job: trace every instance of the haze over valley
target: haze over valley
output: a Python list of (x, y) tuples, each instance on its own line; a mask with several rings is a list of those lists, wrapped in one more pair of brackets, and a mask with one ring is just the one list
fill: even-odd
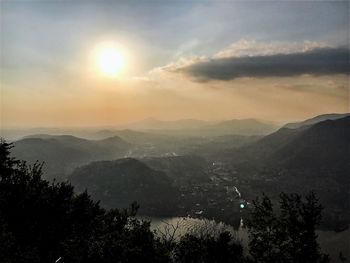
[(349, 261), (350, 185), (350, 158), (349, 1), (142, 1), (106, 0), (67, 1), (5, 0), (0, 2), (0, 259), (7, 263), (19, 262), (94, 263), (124, 262), (181, 263), (321, 263)]
[[(346, 229), (349, 218), (349, 203), (340, 201), (349, 199), (349, 129), (350, 114), (326, 114), (296, 123), (285, 124), (281, 127), (252, 119), (227, 121), (210, 124), (200, 121), (188, 120), (173, 122), (150, 120), (144, 121), (140, 129), (109, 130), (98, 130), (87, 132), (84, 138), (71, 135), (39, 134), (27, 135), (15, 141), (12, 155), (33, 164), (38, 161), (44, 162), (43, 170), (46, 180), (71, 181), (80, 192), (86, 189), (106, 207), (124, 207), (137, 199), (141, 206), (140, 214), (152, 216), (198, 216), (233, 224), (238, 228), (240, 219), (239, 202), (250, 202), (260, 193), (265, 192), (277, 197), (280, 192), (295, 192), (305, 194), (311, 189), (316, 192), (325, 206), (324, 229)], [(168, 204), (174, 202), (170, 210)], [(147, 126), (148, 121), (153, 125)]]

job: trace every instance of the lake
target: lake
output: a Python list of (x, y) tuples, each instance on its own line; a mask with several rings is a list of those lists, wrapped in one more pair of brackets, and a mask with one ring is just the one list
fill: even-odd
[[(246, 250), (248, 245), (248, 234), (245, 228), (241, 227), (236, 231), (232, 226), (222, 223), (218, 223), (213, 220), (191, 218), (189, 217), (173, 217), (169, 218), (144, 218), (151, 221), (151, 229), (156, 230), (160, 233), (174, 233), (175, 238), (178, 238), (187, 233), (191, 233), (192, 232), (205, 234), (210, 233), (216, 234), (223, 230), (229, 231), (235, 238), (237, 240), (241, 242)], [(350, 229), (341, 232), (327, 231), (317, 231), (318, 241), (323, 252), (330, 255), (333, 263), (341, 262), (338, 257), (340, 250), (347, 259), (350, 259), (350, 247), (349, 243)]]

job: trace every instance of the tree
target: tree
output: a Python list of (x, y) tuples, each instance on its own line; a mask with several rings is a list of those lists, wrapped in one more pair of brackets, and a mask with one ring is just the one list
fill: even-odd
[(129, 209), (116, 209), (106, 210), (100, 207), (99, 203), (92, 200), (86, 191), (79, 194), (74, 193), (74, 188), (68, 183), (50, 183), (42, 179), (42, 164), (36, 163), (32, 166), (9, 156), (12, 145), (0, 140), (0, 257), (3, 263), (22, 262), (54, 262), (59, 258), (64, 262), (165, 262), (169, 261), (167, 255), (162, 249), (160, 242), (154, 237), (154, 233), (150, 230), (149, 222), (138, 220), (135, 217), (138, 206), (133, 203)]
[(239, 243), (234, 240), (229, 232), (225, 231), (218, 235), (218, 237), (213, 236), (209, 235), (207, 236), (199, 236), (188, 234), (184, 235), (180, 240), (175, 250), (175, 262), (194, 263), (221, 263), (230, 262), (235, 263), (242, 262), (243, 258), (243, 247)]
[(249, 236), (249, 243), (250, 253), (253, 258), (257, 262), (267, 263), (274, 262), (278, 259), (279, 255), (279, 251), (275, 244), (276, 244), (276, 238), (278, 235), (277, 231), (278, 221), (275, 215), (273, 210), (273, 206), (271, 200), (264, 194), (261, 199), (259, 198), (253, 201), (253, 210), (251, 211), (250, 218), (245, 222), (248, 228)]
[(254, 262), (280, 262), (307, 263), (328, 262), (330, 258), (320, 252), (320, 248), (317, 242), (316, 227), (321, 223), (321, 214), (322, 208), (313, 192), (310, 192), (303, 201), (299, 194), (290, 194), (280, 193), (280, 204), (278, 212), (274, 211), (272, 203), (268, 197), (264, 195), (262, 199), (256, 199), (253, 203), (253, 208), (248, 219), (246, 224), (248, 228), (249, 236), (249, 248), (250, 254)]
[[(179, 225), (172, 228), (166, 228), (164, 234), (157, 237), (150, 229), (150, 222), (137, 219), (135, 216), (139, 206), (135, 202), (127, 209), (114, 209), (106, 210), (100, 207), (99, 202), (93, 201), (86, 191), (78, 194), (74, 192), (74, 188), (67, 182), (49, 182), (42, 179), (42, 164), (36, 163), (31, 166), (10, 156), (11, 145), (0, 139), (0, 258), (3, 263), (54, 262), (61, 257), (60, 262), (80, 263), (138, 262), (196, 262), (201, 263), (244, 262), (243, 248), (228, 231), (206, 224), (201, 228), (194, 229), (179, 239), (174, 238)], [(246, 223), (250, 237), (249, 244), (250, 257), (247, 262), (319, 263), (329, 262), (328, 257), (320, 252), (315, 229), (320, 223), (322, 209), (314, 193), (310, 193), (303, 201), (300, 195), (281, 193), (279, 210), (276, 212), (270, 199), (264, 195), (253, 202), (253, 208)]]

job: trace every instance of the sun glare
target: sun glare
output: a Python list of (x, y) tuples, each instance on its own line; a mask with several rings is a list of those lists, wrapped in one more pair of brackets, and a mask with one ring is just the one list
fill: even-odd
[(116, 77), (120, 75), (123, 71), (125, 67), (125, 57), (123, 56), (123, 52), (117, 48), (112, 46), (108, 46), (104, 47), (99, 47), (96, 53), (96, 61), (98, 69), (103, 75), (110, 77)]

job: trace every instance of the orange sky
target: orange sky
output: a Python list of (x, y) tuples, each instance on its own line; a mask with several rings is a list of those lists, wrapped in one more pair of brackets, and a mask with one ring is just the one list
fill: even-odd
[[(1, 31), (1, 53), (0, 59), (1, 81), (1, 127), (90, 126), (113, 126), (140, 120), (150, 117), (166, 120), (189, 118), (208, 120), (241, 118), (256, 118), (280, 122), (285, 122), (304, 119), (320, 114), (335, 112), (349, 112), (349, 82), (348, 67), (344, 71), (344, 52), (348, 52), (348, 1), (341, 1), (332, 3), (311, 1), (293, 3), (289, 1), (277, 5), (272, 2), (256, 3), (222, 1), (204, 5), (197, 1), (184, 1), (178, 4), (153, 1), (127, 2), (105, 2), (87, 1), (81, 4), (70, 1), (29, 1), (1, 1), (0, 17)], [(114, 77), (102, 73), (95, 51), (104, 43), (113, 43), (118, 54), (113, 56), (118, 58), (121, 53), (124, 60), (122, 70)], [(290, 65), (289, 61), (296, 61), (301, 67)], [(316, 58), (311, 64), (309, 57)], [(279, 59), (277, 66), (272, 63)], [(249, 64), (251, 60), (258, 63)]]

